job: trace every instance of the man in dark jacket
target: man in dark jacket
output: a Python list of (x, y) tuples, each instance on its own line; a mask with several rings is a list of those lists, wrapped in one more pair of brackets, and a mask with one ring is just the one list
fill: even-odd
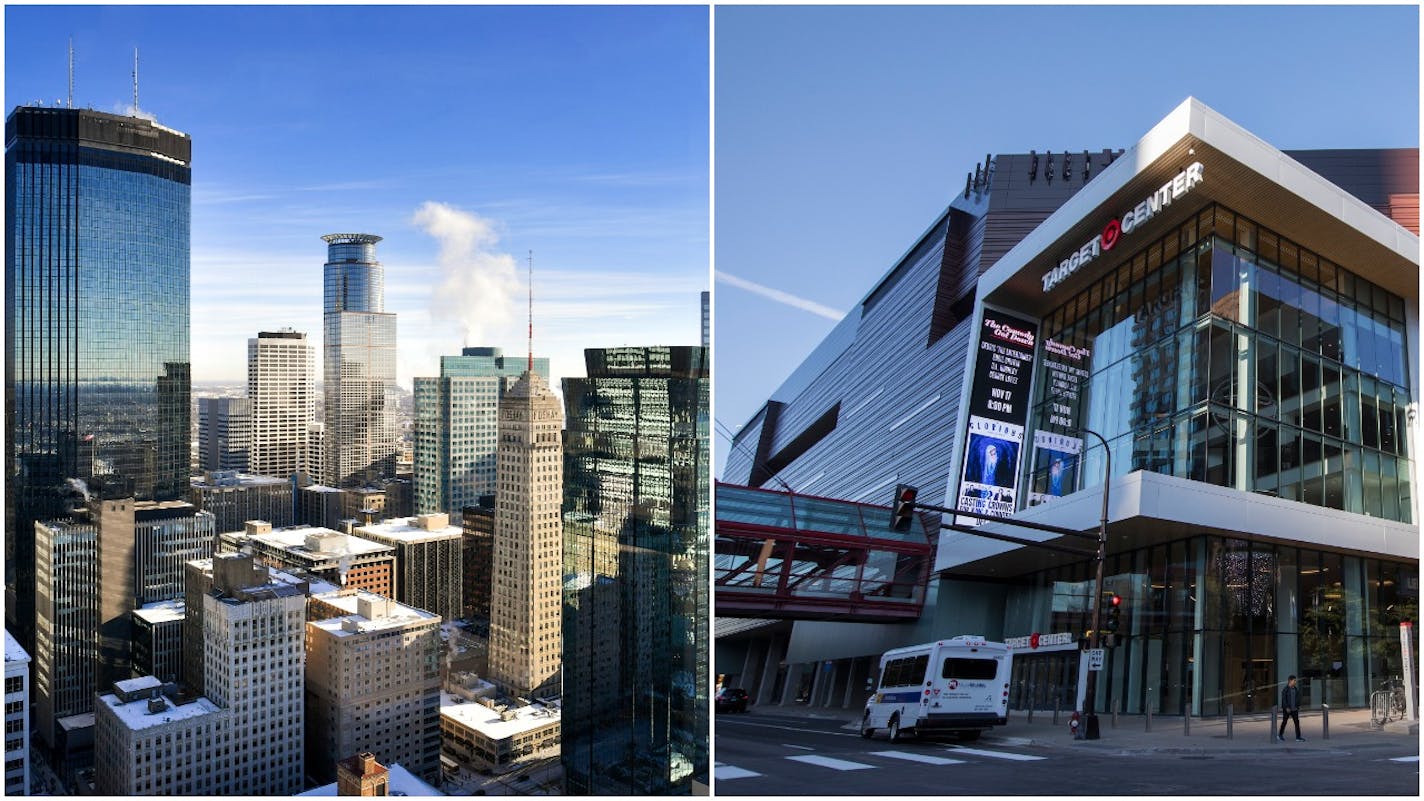
[(1288, 719), (1294, 721), (1295, 732), (1297, 741), (1305, 741), (1301, 735), (1299, 717), (1298, 718), (1300, 689), (1296, 686), (1296, 675), (1289, 675), (1286, 686), (1281, 690), (1280, 705), (1282, 717), (1277, 737), (1277, 741), (1284, 741), (1284, 734)]

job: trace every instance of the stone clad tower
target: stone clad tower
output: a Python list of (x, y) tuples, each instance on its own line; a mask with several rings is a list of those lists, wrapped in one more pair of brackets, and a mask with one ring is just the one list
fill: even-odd
[(562, 443), (563, 416), (560, 402), (539, 374), (527, 371), (506, 392), (499, 406), (497, 462), (497, 501), (494, 541), (494, 575), (492, 584), (489, 665), (490, 678), (508, 694), (543, 698), (561, 694), (561, 616), (563, 452)]

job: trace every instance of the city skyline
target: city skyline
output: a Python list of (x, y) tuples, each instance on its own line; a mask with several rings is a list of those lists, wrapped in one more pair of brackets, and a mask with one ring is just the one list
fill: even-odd
[[(242, 382), (246, 341), (260, 331), (290, 326), (314, 339), (319, 335), (323, 233), (358, 230), (384, 236), (380, 257), (387, 270), (387, 308), (401, 317), (397, 382), (409, 391), (414, 377), (438, 375), (438, 357), (470, 345), (525, 351), (528, 250), (533, 250), (536, 354), (549, 356), (554, 377), (580, 374), (583, 348), (670, 341), (696, 342), (695, 298), (707, 285), (707, 10), (694, 7), (560, 10), (492, 8), (73, 8), (7, 7), (6, 91), (11, 104), (67, 102), (66, 46), (74, 39), (75, 106), (121, 114), (132, 112), (134, 47), (139, 49), (139, 113), (193, 137), (192, 359), (195, 383)], [(426, 136), (432, 129), (464, 132), (453, 136)]]

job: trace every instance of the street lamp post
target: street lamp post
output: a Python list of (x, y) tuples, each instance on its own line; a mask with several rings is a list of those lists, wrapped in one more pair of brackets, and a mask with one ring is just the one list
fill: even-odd
[[(1089, 649), (1096, 649), (1100, 647), (1101, 608), (1104, 579), (1104, 566), (1107, 535), (1109, 488), (1111, 477), (1111, 453), (1105, 438), (1096, 432), (1083, 427), (1079, 432), (1092, 435), (1100, 441), (1104, 449), (1105, 463), (1101, 511), (1096, 558), (1096, 573)], [(1087, 676), (1087, 685), (1085, 697), (1085, 739), (1092, 740), (1100, 739), (1099, 723), (1096, 710), (1097, 669), (1089, 669)]]

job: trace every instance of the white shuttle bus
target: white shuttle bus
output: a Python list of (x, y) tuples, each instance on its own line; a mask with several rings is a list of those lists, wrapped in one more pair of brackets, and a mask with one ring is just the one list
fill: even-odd
[(882, 656), (879, 687), (867, 702), (861, 726), (861, 736), (869, 738), (878, 730), (884, 729), (893, 743), (910, 734), (937, 732), (952, 733), (965, 740), (977, 739), (984, 730), (1006, 723), (1012, 653), (1005, 643), (986, 642), (983, 636), (965, 636), (891, 650)]

